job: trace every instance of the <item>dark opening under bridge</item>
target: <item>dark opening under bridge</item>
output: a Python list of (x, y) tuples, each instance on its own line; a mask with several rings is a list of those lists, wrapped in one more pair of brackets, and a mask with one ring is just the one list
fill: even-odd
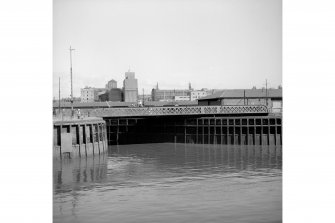
[(262, 105), (249, 105), (247, 106), (186, 106), (164, 107), (117, 108), (97, 109), (91, 112), (92, 116), (102, 117), (106, 122), (108, 145), (123, 144), (154, 143), (170, 142), (179, 143), (194, 143), (234, 145), (282, 145), (282, 119), (281, 115), (274, 115), (270, 114), (268, 108)]

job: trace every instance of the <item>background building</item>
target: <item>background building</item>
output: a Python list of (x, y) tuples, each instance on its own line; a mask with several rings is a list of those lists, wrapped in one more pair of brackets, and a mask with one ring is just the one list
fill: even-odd
[(145, 95), (141, 94), (143, 95), (139, 94), (138, 97), (138, 101), (152, 101), (152, 99), (151, 94), (143, 94)]
[(190, 92), (190, 100), (193, 101), (194, 101), (200, 98), (204, 97), (208, 95), (208, 92), (205, 90), (194, 90)]
[(174, 101), (190, 101), (190, 96), (186, 95), (188, 96), (176, 96), (174, 97)]
[(160, 90), (156, 88), (157, 89), (152, 89), (152, 94), (151, 92), (152, 100), (153, 101), (174, 101), (176, 96), (189, 96), (190, 94), (190, 90), (175, 90), (177, 89), (169, 90)]
[(108, 92), (103, 92), (99, 94), (98, 93), (99, 102), (102, 102), (109, 101), (108, 94)]
[(121, 89), (117, 88), (114, 88), (110, 90), (105, 92), (104, 93), (99, 95), (99, 101), (104, 102), (104, 101), (108, 101), (121, 102), (123, 97), (123, 93)]
[(123, 86), (124, 100), (126, 102), (137, 102), (138, 94), (138, 82), (136, 78), (135, 77), (135, 72), (133, 72), (127, 71), (129, 72), (125, 72), (125, 78), (123, 82)]
[(80, 101), (85, 103), (90, 102), (100, 101), (99, 100), (98, 93), (104, 92), (107, 90), (103, 88), (98, 88), (86, 87), (82, 89), (81, 90), (81, 99)]
[(114, 88), (109, 91), (108, 92), (108, 97), (109, 101), (121, 102), (123, 98), (123, 93), (121, 89), (119, 88)]
[(117, 81), (116, 81), (113, 79), (109, 81), (106, 85), (106, 89), (109, 90), (116, 88), (117, 88)]
[(237, 89), (235, 90), (226, 90), (220, 91), (211, 95), (198, 99), (198, 105), (267, 105), (271, 112), (278, 113), (282, 112), (282, 89), (267, 89), (269, 90), (263, 89)]

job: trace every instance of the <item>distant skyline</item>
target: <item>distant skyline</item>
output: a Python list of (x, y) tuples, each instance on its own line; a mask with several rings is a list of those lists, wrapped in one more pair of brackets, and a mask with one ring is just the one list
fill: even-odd
[(250, 88), (254, 85), (258, 88), (265, 87), (265, 79), (267, 79), (270, 87), (276, 88), (282, 84), (282, 0), (141, 0), (53, 0), (53, 96), (58, 99), (58, 78), (61, 77), (61, 97), (70, 97), (70, 72), (69, 49), (70, 45), (75, 49), (73, 56), (73, 75), (74, 97), (80, 97), (80, 88), (87, 86), (103, 88), (109, 80), (113, 79), (118, 82), (118, 87), (122, 87), (125, 72), (129, 70), (134, 71), (138, 82), (139, 95), (145, 88), (145, 94), (149, 94), (158, 81), (160, 89), (187, 89), (189, 81), (195, 89), (207, 88), (219, 89)]

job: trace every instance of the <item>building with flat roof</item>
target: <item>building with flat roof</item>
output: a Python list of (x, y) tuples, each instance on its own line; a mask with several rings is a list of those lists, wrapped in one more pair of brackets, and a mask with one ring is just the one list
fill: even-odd
[(125, 78), (123, 82), (123, 91), (124, 101), (127, 102), (137, 102), (138, 94), (138, 82), (136, 78), (135, 77), (135, 72), (130, 72), (130, 70), (127, 71), (129, 72), (125, 72)]
[(168, 90), (160, 90), (156, 88), (157, 89), (152, 89), (151, 95), (152, 97), (152, 101), (174, 101), (176, 96), (189, 96), (190, 94), (190, 90), (182, 90), (178, 89)]
[(86, 87), (81, 89), (81, 94), (80, 101), (84, 103), (91, 102), (99, 101), (99, 99), (98, 94), (107, 90), (103, 88), (98, 88)]
[(231, 89), (219, 91), (211, 95), (198, 99), (198, 105), (204, 105), (202, 106), (211, 105), (264, 105), (268, 107), (272, 112), (277, 113), (282, 112), (282, 89)]

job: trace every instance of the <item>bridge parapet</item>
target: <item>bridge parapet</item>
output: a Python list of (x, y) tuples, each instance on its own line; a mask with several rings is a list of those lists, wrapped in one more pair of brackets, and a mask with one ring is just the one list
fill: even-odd
[(262, 105), (248, 105), (244, 106), (186, 106), (164, 107), (155, 107), (117, 108), (111, 108), (97, 109), (92, 111), (91, 115), (99, 117), (135, 117), (142, 116), (140, 117), (153, 116), (164, 116), (187, 115), (199, 115), (222, 114), (268, 114), (268, 110), (266, 106)]

